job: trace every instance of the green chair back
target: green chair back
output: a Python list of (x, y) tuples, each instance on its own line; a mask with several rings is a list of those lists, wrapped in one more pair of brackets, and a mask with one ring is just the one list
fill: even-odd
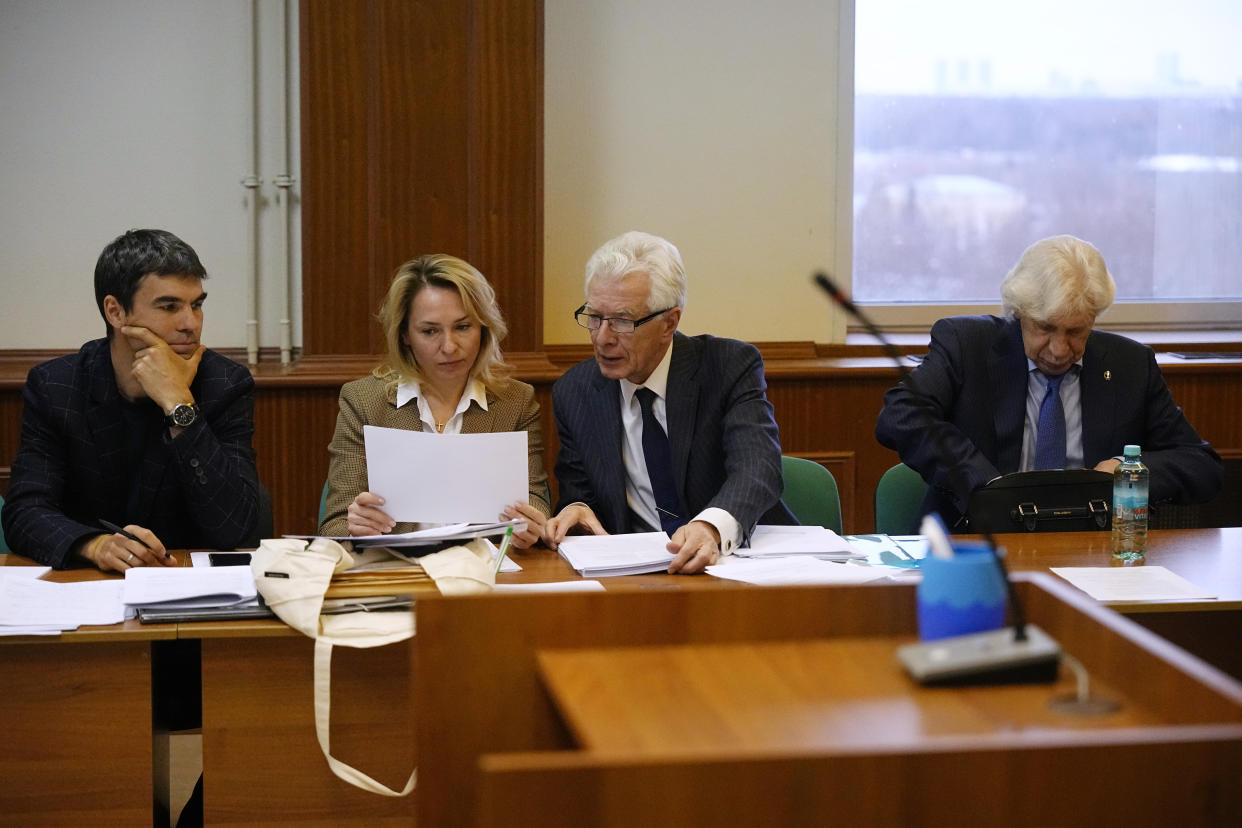
[(875, 493), (875, 532), (881, 534), (900, 535), (917, 533), (921, 515), (921, 508), (927, 489), (927, 484), (918, 473), (903, 463), (898, 463), (883, 474), (877, 485)]
[[(0, 525), (0, 554), (8, 554), (10, 550), (5, 540), (2, 523)], [(3, 510), (4, 501), (3, 497), (0, 495), (0, 510)]]
[(782, 500), (802, 525), (819, 525), (838, 533), (843, 533), (843, 526), (839, 493), (835, 479), (830, 471), (820, 464), (808, 459), (782, 455), (782, 466), (784, 481)]
[(328, 482), (325, 481), (322, 491), (318, 514), (318, 523), (315, 531), (318, 532), (318, 527), (322, 525), (326, 515), (326, 511), (328, 491)]

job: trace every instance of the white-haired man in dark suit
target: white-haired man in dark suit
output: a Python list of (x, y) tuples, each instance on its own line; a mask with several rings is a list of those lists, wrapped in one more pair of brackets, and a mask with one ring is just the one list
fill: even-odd
[(572, 367), (554, 386), (553, 403), (560, 444), (555, 470), (559, 486), (558, 512), (545, 526), (544, 540), (554, 548), (569, 532), (620, 533), (665, 529), (671, 537), (671, 573), (697, 573), (746, 540), (756, 523), (796, 523), (782, 502), (781, 449), (772, 407), (766, 398), (762, 357), (749, 343), (705, 335), (691, 337), (677, 332), (686, 296), (686, 275), (678, 249), (665, 239), (633, 230), (607, 242), (592, 255), (586, 267), (585, 302), (575, 313), (578, 323), (589, 330), (595, 357)]

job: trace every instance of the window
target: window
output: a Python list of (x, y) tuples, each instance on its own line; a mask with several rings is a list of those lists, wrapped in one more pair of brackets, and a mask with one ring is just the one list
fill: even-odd
[(1118, 285), (1118, 302), (1105, 321), (1116, 324), (1220, 325), (1242, 321), (1242, 80), (1242, 7), (1233, 0), (1188, 0), (1175, 6), (1114, 0), (1050, 0), (1037, 4), (997, 3), (993, 0), (855, 0), (852, 290), (886, 325), (925, 325), (939, 316), (997, 306), (1000, 281), (1029, 242), (1063, 232), (1082, 237), (1100, 248)]

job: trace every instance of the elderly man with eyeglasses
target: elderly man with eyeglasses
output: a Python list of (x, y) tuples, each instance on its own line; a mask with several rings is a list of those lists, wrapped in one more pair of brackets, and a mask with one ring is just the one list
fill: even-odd
[(781, 449), (758, 350), (748, 343), (705, 335), (692, 337), (676, 332), (686, 299), (686, 275), (678, 249), (665, 239), (633, 230), (603, 244), (587, 262), (585, 283), (586, 301), (575, 313), (576, 322), (589, 331), (595, 356), (571, 368), (553, 387), (553, 404), (560, 445), (555, 471), (559, 486), (558, 513), (545, 524), (544, 539), (554, 549), (568, 533), (611, 534), (662, 530), (671, 536), (669, 573), (697, 574), (748, 538), (756, 523), (796, 523), (780, 499), (782, 488)]

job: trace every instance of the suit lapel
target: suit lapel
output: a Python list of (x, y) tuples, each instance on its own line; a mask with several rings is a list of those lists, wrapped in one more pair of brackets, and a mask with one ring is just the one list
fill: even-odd
[(679, 493), (684, 497), (689, 456), (696, 424), (697, 404), (700, 392), (697, 374), (699, 364), (698, 343), (682, 334), (676, 333), (672, 344), (673, 352), (670, 364), (666, 394), (666, 409), (669, 437), (673, 461), (675, 482)]
[(93, 478), (100, 481), (99, 496), (107, 502), (124, 503), (126, 489), (123, 478), (124, 426), (121, 414), (122, 404), (113, 373), (109, 350), (106, 341), (99, 352), (93, 354), (87, 365), (87, 380), (89, 392), (89, 402), (87, 407), (86, 426), (91, 435), (91, 442), (97, 449), (97, 475)]
[(593, 436), (592, 444), (581, 446), (585, 464), (589, 465), (588, 476), (600, 488), (595, 493), (597, 507), (605, 508), (609, 514), (604, 518), (608, 526), (622, 527), (616, 531), (625, 532), (631, 529), (625, 487), (625, 470), (621, 450), (623, 435), (620, 413), (620, 381), (607, 379), (596, 370), (583, 401), (583, 416), (587, 425), (582, 433)]
[(488, 405), (487, 411), (483, 410), (480, 406), (472, 404), (463, 412), (461, 433), (477, 434), (490, 433), (497, 430), (496, 424), (498, 417), (498, 410), (499, 400), (489, 388), (485, 391)]
[(1017, 470), (1020, 463), (1026, 400), (1027, 376), (1025, 353), (1022, 346), (1020, 323), (1014, 319), (1003, 330), (1002, 335), (997, 338), (989, 356), (988, 373), (990, 379), (996, 444), (997, 466), (1001, 473), (1009, 473)]
[(1109, 424), (1114, 423), (1115, 387), (1107, 344), (1093, 333), (1089, 335), (1083, 358), (1083, 366), (1080, 376), (1080, 399), (1084, 464), (1091, 467), (1109, 454)]

